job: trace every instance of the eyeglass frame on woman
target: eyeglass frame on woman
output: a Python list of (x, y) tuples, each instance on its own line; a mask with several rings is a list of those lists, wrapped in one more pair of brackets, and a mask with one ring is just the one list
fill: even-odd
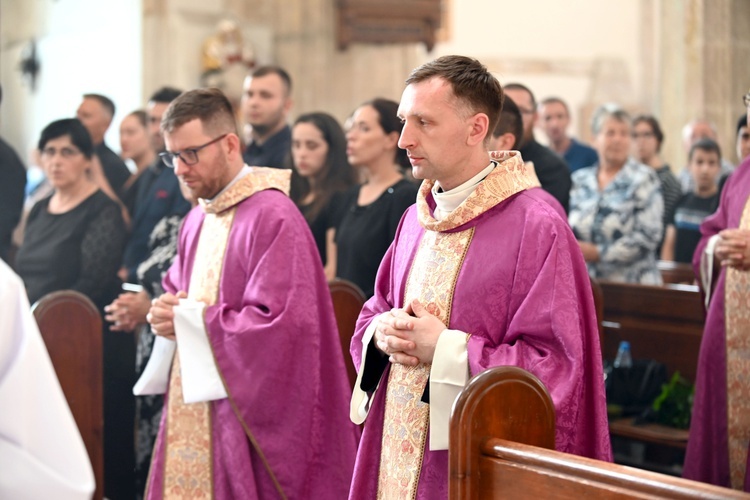
[(50, 147), (48, 148), (44, 148), (41, 152), (41, 156), (47, 158), (51, 158), (55, 156), (58, 152), (62, 157), (68, 159), (83, 153), (76, 148), (67, 147), (63, 147), (58, 150), (54, 148)]
[[(165, 151), (158, 154), (165, 165), (170, 168), (174, 168), (174, 162), (176, 157), (179, 157), (185, 165), (190, 166), (197, 164), (199, 160), (197, 152), (217, 142), (226, 137), (230, 133), (225, 133), (202, 145), (195, 147), (173, 152)], [(187, 154), (188, 157), (182, 156)], [(188, 159), (193, 157), (195, 159)]]

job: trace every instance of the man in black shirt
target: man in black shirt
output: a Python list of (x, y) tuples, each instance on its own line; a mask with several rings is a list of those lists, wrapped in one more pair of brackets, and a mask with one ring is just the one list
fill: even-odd
[[(0, 137), (0, 258), (8, 262), (12, 233), (19, 221), (22, 212), (24, 200), (24, 192), (26, 184), (26, 170), (18, 155), (9, 144)], [(0, 102), (2, 99), (2, 91), (0, 87)]]
[(536, 101), (533, 94), (526, 86), (516, 83), (512, 83), (504, 86), (506, 98), (511, 98), (518, 107), (523, 119), (523, 140), (520, 145), (519, 150), (524, 161), (533, 162), (537, 176), (543, 189), (551, 194), (558, 200), (567, 213), (569, 209), (569, 198), (571, 186), (571, 175), (567, 164), (562, 158), (547, 148), (538, 143), (535, 139), (533, 129), (538, 118)]
[(251, 141), (243, 154), (244, 163), (253, 166), (264, 166), (284, 169), (291, 146), (291, 130), (287, 122), (287, 117), (292, 106), (291, 91), (291, 78), (285, 70), (276, 66), (264, 66), (257, 69), (244, 80), (241, 108), (245, 122), (251, 126)]
[(99, 94), (85, 94), (77, 112), (77, 117), (87, 129), (94, 145), (94, 150), (101, 163), (104, 175), (114, 192), (119, 196), (125, 183), (131, 174), (122, 159), (104, 144), (104, 136), (111, 123), (115, 113), (115, 106), (111, 99)]

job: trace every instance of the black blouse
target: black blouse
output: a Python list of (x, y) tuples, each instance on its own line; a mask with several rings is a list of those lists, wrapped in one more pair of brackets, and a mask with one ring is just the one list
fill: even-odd
[(302, 205), (297, 206), (307, 221), (310, 228), (322, 261), (324, 267), (327, 263), (328, 258), (327, 254), (326, 235), (328, 230), (339, 226), (346, 207), (344, 205), (348, 200), (347, 193), (340, 192), (334, 194), (326, 205), (311, 222), (308, 217), (312, 204)]
[(31, 304), (50, 292), (67, 289), (76, 290), (86, 295), (101, 309), (117, 295), (119, 284), (116, 274), (121, 263), (126, 232), (119, 206), (99, 189), (70, 211), (59, 214), (52, 214), (47, 211), (51, 196), (41, 200), (32, 208), (27, 221), (23, 243), (18, 252), (16, 260), (17, 271), (24, 281)]
[(416, 201), (417, 185), (403, 179), (387, 189), (379, 198), (369, 205), (361, 206), (357, 204), (360, 186), (354, 188), (346, 193), (346, 197), (342, 206), (346, 210), (336, 232), (337, 254), (337, 277), (352, 281), (360, 287), (367, 297), (371, 297), (374, 293), (375, 278), (382, 259), (394, 238), (402, 216), (406, 209)]

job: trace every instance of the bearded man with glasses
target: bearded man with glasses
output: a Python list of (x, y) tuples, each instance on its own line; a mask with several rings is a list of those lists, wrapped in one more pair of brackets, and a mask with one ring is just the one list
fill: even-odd
[[(162, 282), (167, 293), (154, 300), (148, 318), (159, 343), (176, 339), (177, 352), (161, 383), (144, 377), (136, 386), (154, 392), (168, 390), (152, 463), (146, 498), (345, 498), (350, 483), (359, 431), (346, 417), (349, 387), (328, 287), (314, 240), (302, 215), (288, 196), (291, 171), (244, 165), (231, 104), (218, 89), (198, 89), (183, 94), (170, 104), (161, 123), (167, 149), (161, 156), (200, 204), (187, 215), (180, 233), (177, 258)], [(168, 368), (171, 356), (164, 356)]]

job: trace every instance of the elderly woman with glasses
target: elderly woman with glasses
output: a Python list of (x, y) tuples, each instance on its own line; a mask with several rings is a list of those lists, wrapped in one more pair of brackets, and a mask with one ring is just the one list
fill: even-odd
[(125, 227), (118, 204), (100, 190), (88, 175), (92, 163), (93, 147), (89, 134), (77, 118), (54, 121), (43, 130), (38, 146), (44, 171), (54, 190), (52, 195), (40, 201), (32, 208), (27, 221), (23, 243), (17, 255), (16, 267), (25, 284), (30, 302), (34, 303), (46, 294), (57, 290), (70, 289), (83, 293), (101, 308), (115, 296), (119, 286), (116, 275), (121, 262), (122, 250), (126, 234)]
[(592, 129), (599, 159), (596, 165), (578, 170), (572, 176), (569, 222), (577, 238), (591, 276), (598, 279), (645, 284), (661, 284), (662, 280), (657, 266), (655, 252), (662, 235), (663, 200), (658, 178), (652, 169), (629, 157), (631, 142), (631, 120), (626, 112), (613, 105), (604, 105), (595, 112), (592, 122)]
[[(54, 192), (34, 205), (28, 217), (23, 244), (17, 253), (16, 268), (25, 285), (29, 299), (32, 304), (50, 292), (69, 289), (77, 291), (89, 297), (100, 311), (117, 296), (120, 285), (117, 274), (127, 233), (119, 205), (103, 192), (92, 179), (94, 149), (90, 135), (78, 119), (64, 119), (50, 123), (42, 132), (38, 145), (42, 166)], [(104, 442), (106, 495), (111, 497), (117, 492), (134, 495), (133, 458), (133, 434), (134, 398), (131, 391), (134, 379), (135, 346), (131, 334), (105, 331), (103, 336)]]

